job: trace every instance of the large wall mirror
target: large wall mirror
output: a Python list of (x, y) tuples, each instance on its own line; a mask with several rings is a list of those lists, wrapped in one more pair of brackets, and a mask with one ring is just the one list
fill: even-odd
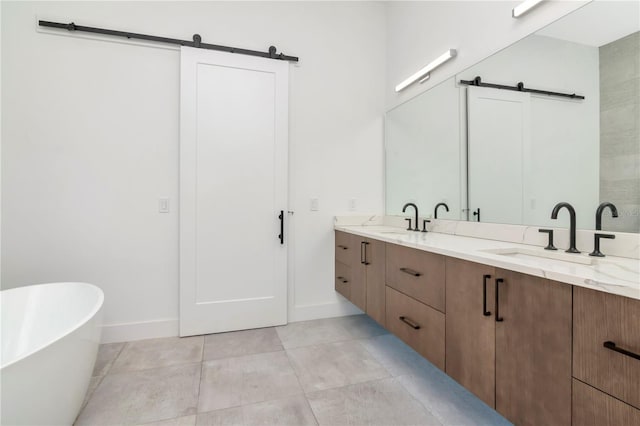
[[(607, 200), (617, 206), (618, 218), (613, 218), (608, 208), (603, 215), (603, 230), (640, 233), (640, 2), (594, 1), (388, 112), (385, 119), (386, 183), (386, 214), (399, 214), (404, 203), (411, 201), (419, 205), (423, 214), (430, 214), (437, 203), (445, 202), (450, 210), (439, 209), (438, 218), (539, 226), (568, 226), (568, 215), (561, 214), (557, 220), (551, 220), (550, 213), (557, 202), (566, 201), (576, 208), (578, 229), (594, 229), (596, 207)], [(508, 90), (521, 82), (523, 88), (535, 91)]]

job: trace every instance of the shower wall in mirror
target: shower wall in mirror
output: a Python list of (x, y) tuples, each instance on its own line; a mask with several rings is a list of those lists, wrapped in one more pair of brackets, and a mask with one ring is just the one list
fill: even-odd
[[(386, 197), (388, 214), (397, 214), (406, 201), (415, 201), (427, 215), (436, 203), (444, 201), (451, 207), (449, 214), (442, 211), (440, 217), (542, 226), (568, 226), (568, 214), (551, 221), (550, 214), (555, 203), (566, 200), (576, 208), (578, 228), (594, 229), (596, 208), (600, 202), (611, 201), (618, 207), (619, 218), (612, 218), (608, 209), (603, 220), (603, 230), (630, 232), (640, 231), (640, 3), (594, 1), (551, 25), (471, 67), (455, 77), (388, 112), (386, 120)], [(582, 99), (462, 85), (459, 80), (472, 80), (479, 75), (482, 82), (513, 86), (521, 82), (528, 88), (582, 95)]]

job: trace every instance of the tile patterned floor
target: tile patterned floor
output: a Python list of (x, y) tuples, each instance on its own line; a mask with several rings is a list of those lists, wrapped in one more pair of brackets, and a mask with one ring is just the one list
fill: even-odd
[(126, 343), (106, 344), (101, 346), (84, 407), (76, 421), (76, 425), (140, 425), (171, 426), (220, 425), (289, 425), (294, 426), (317, 425), (453, 425), (510, 425), (505, 419), (365, 315), (293, 323), (286, 326), (184, 338), (153, 339)]

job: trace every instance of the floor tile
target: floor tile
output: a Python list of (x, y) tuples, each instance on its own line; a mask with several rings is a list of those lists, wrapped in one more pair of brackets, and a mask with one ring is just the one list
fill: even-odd
[(213, 334), (205, 336), (204, 351), (203, 360), (209, 360), (248, 355), (253, 354), (280, 351), (284, 349), (274, 327), (257, 329), (223, 333)]
[(197, 416), (196, 426), (244, 426), (243, 407), (232, 407), (234, 408), (229, 408), (212, 411), (204, 413), (199, 413)]
[(171, 419), (148, 423), (139, 426), (196, 426), (196, 415), (191, 415), (189, 416), (185, 416)]
[(201, 361), (204, 342), (204, 336), (197, 336), (184, 338), (174, 337), (136, 341), (127, 343), (111, 368), (110, 373), (118, 373), (122, 372), (164, 367)]
[(288, 349), (293, 348), (353, 339), (345, 326), (346, 321), (336, 318), (324, 319), (291, 323), (280, 327), (275, 327), (284, 347)]
[(202, 378), (198, 408), (198, 412), (202, 412), (282, 398), (303, 393), (302, 389), (286, 355), (284, 351), (207, 361), (202, 364)]
[(387, 369), (392, 376), (413, 375), (419, 375), (430, 372), (435, 369), (439, 371), (436, 367), (395, 336), (388, 334), (360, 341), (371, 355)]
[(454, 425), (458, 426), (473, 425), (507, 426), (511, 424), (498, 413), (441, 371), (437, 370), (429, 374), (424, 374), (420, 376), (403, 376), (397, 378), (398, 382), (415, 398), (419, 401), (444, 425)]
[(122, 349), (125, 345), (125, 343), (112, 343), (108, 344), (104, 344), (100, 345), (92, 376), (102, 376), (108, 373), (108, 372), (116, 358), (120, 353)]
[(357, 384), (345, 387), (315, 392), (306, 395), (308, 399), (315, 416), (320, 425), (412, 425), (440, 425), (439, 421), (432, 415), (417, 401), (393, 378)]
[(100, 425), (109, 424), (113, 425), (138, 424), (190, 415), (195, 414), (200, 380), (200, 363), (196, 363), (170, 367), (115, 374), (109, 374), (105, 376), (76, 421), (76, 425)]
[(265, 426), (307, 426), (318, 425), (309, 404), (303, 395), (287, 398), (220, 410), (198, 414), (197, 426), (219, 425), (232, 426), (252, 426), (256, 425)]
[(305, 392), (309, 392), (337, 387), (389, 377), (387, 370), (369, 354), (359, 341), (347, 341), (290, 349), (287, 352), (294, 369)]
[(381, 326), (370, 317), (366, 315), (355, 315), (335, 319), (343, 323), (343, 325), (347, 330), (353, 339), (363, 339), (381, 335), (390, 334), (387, 330)]

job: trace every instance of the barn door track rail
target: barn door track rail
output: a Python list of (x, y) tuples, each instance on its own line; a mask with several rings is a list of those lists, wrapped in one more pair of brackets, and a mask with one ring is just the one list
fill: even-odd
[(276, 46), (270, 46), (268, 52), (264, 52), (232, 47), (203, 43), (200, 34), (194, 34), (191, 41), (129, 32), (78, 25), (74, 23), (62, 23), (39, 20), (39, 26), (52, 28), (65, 29), (71, 32), (75, 31), (106, 35), (131, 39), (143, 40), (162, 43), (206, 49), (266, 58), (294, 62), (298, 62), (300, 58), (293, 56), (289, 56), (282, 53), (277, 53)]
[(460, 80), (460, 84), (473, 86), (480, 87), (484, 87), (507, 90), (523, 92), (527, 92), (537, 94), (541, 94), (551, 96), (561, 97), (565, 97), (573, 99), (585, 99), (585, 97), (581, 95), (557, 92), (548, 91), (528, 88), (525, 88), (523, 82), (519, 82), (516, 86), (509, 86), (497, 84), (489, 83), (482, 82), (481, 77), (477, 76), (472, 80)]

